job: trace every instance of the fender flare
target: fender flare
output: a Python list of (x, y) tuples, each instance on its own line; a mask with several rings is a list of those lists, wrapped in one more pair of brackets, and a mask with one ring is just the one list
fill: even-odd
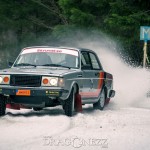
[(68, 99), (68, 98), (70, 95), (73, 88), (75, 88), (75, 93), (79, 93), (79, 87), (77, 83), (77, 82), (74, 81), (74, 83), (73, 81), (70, 87), (70, 89), (68, 95), (65, 100)]

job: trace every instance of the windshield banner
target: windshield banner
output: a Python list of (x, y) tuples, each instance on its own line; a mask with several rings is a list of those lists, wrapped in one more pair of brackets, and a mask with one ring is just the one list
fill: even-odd
[(27, 49), (23, 49), (22, 53), (20, 54), (34, 53), (42, 53), (40, 52), (45, 53), (43, 52), (50, 53), (62, 53), (71, 55), (78, 56), (78, 51), (77, 50), (69, 49), (62, 49), (48, 48), (30, 48), (32, 49), (29, 48)]

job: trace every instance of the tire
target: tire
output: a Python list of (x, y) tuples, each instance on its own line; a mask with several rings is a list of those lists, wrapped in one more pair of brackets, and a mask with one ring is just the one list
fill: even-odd
[(4, 116), (6, 111), (6, 105), (4, 96), (0, 95), (0, 116)]
[(41, 111), (42, 109), (43, 108), (33, 107), (33, 110), (36, 111)]
[(101, 92), (100, 97), (98, 101), (99, 102), (97, 102), (93, 104), (93, 108), (96, 109), (103, 110), (105, 105), (105, 93), (104, 88)]
[(70, 94), (70, 95), (66, 101), (65, 99), (65, 105), (64, 103), (63, 107), (65, 114), (66, 115), (70, 117), (72, 116), (74, 112), (74, 108), (75, 96), (74, 90), (73, 88)]

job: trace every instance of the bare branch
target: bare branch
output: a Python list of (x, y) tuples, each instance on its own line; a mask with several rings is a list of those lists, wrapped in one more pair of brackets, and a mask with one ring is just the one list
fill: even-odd
[(48, 1), (51, 3), (52, 7), (50, 7), (47, 5), (43, 3), (39, 0), (30, 0), (45, 8), (49, 11), (54, 15), (60, 18), (64, 24), (68, 24), (67, 19), (62, 15), (60, 10), (56, 4), (54, 0)]
[(42, 26), (48, 29), (54, 30), (53, 29), (53, 27), (51, 27), (45, 24), (42, 20), (38, 19), (37, 18), (32, 16), (32, 17), (29, 18), (29, 20), (30, 20), (34, 23), (40, 26)]

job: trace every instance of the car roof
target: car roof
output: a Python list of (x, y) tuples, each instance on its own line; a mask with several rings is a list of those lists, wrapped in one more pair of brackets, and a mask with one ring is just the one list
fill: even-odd
[(80, 48), (70, 47), (56, 46), (33, 46), (29, 47), (26, 47), (22, 49), (22, 50), (34, 48), (52, 48), (65, 49), (72, 50), (76, 50), (81, 52), (82, 51), (86, 51), (93, 52), (95, 51), (85, 48)]

